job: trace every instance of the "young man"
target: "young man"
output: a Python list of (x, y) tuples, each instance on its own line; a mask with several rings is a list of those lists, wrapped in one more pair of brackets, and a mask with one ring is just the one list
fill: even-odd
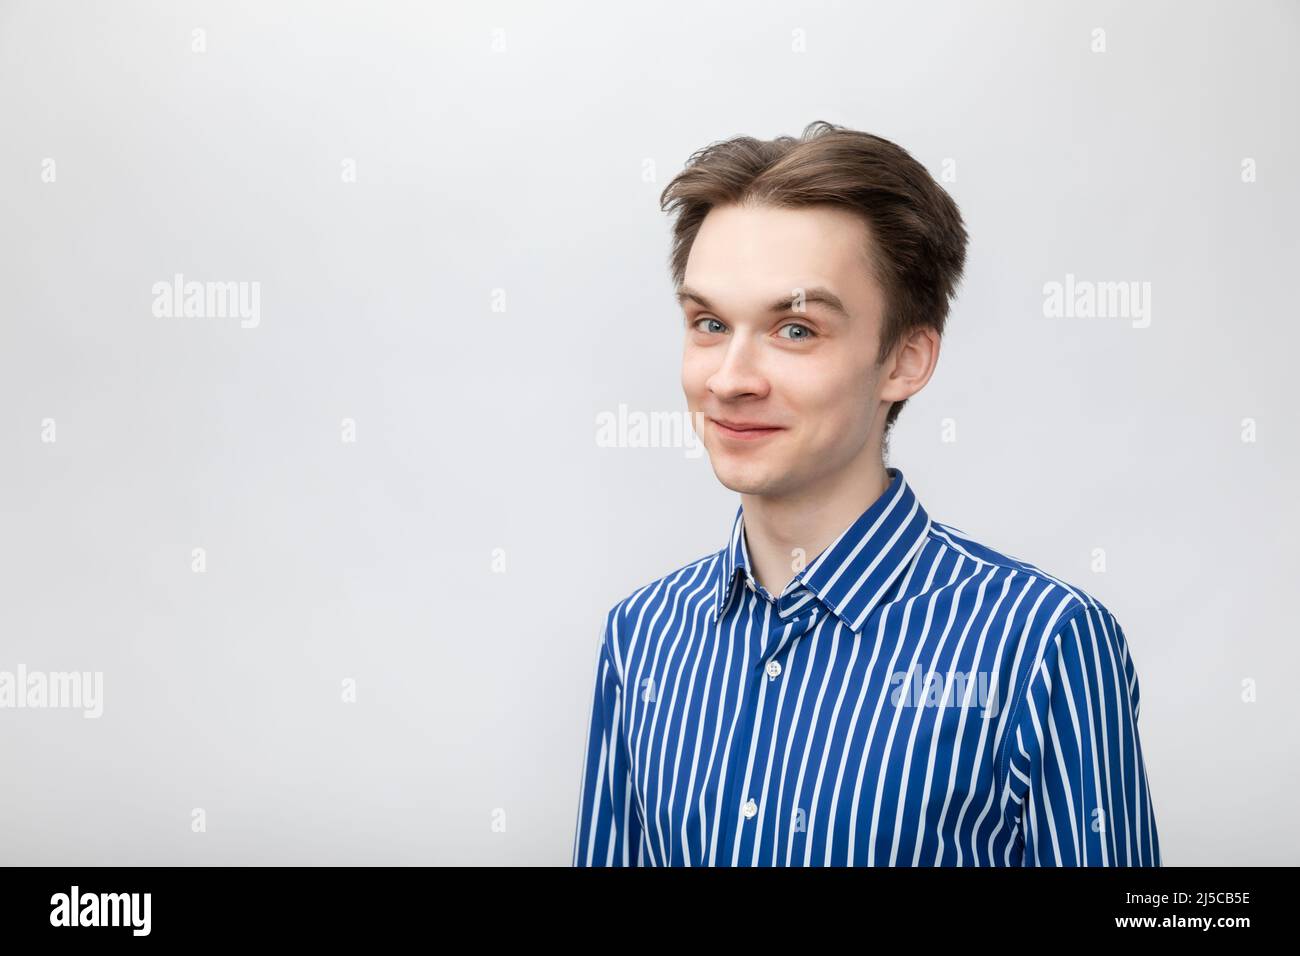
[(1159, 846), (1138, 733), (1139, 691), (1136, 670), (1119, 622), (1095, 597), (932, 519), (899, 469), (884, 465), (887, 432), (907, 399), (926, 385), (935, 367), (946, 314), (964, 265), (966, 233), (955, 202), (904, 149), (875, 136), (814, 122), (800, 138), (736, 139), (701, 150), (663, 192), (663, 208), (677, 213), (671, 269), (684, 316), (683, 388), (716, 476), (741, 498), (725, 547), (639, 589), (609, 611), (599, 649), (573, 856), (574, 865), (1083, 865), (1158, 866)]

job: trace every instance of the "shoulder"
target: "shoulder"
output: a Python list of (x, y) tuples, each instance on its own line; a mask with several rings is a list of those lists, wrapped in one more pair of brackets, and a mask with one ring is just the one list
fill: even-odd
[[(980, 541), (957, 527), (931, 520), (930, 538), (977, 565), (977, 574), (997, 583), (1009, 628), (1007, 653), (1013, 660), (1009, 688), (1009, 727), (1042, 727), (1052, 705), (1071, 707), (1075, 694), (1083, 694), (1079, 701), (1123, 700), (1126, 690), (1135, 717), (1140, 701), (1137, 676), (1124, 632), (1112, 610), (1092, 591), (1020, 557)], [(1006, 734), (1001, 745), (1000, 766), (1005, 767), (1014, 733)]]
[(620, 671), (630, 642), (635, 635), (647, 632), (657, 625), (665, 615), (688, 604), (697, 607), (707, 607), (715, 595), (715, 588), (720, 581), (725, 553), (716, 551), (685, 564), (639, 587), (614, 604), (605, 616), (605, 642)]
[(1059, 666), (1061, 652), (1077, 654), (1080, 641), (1088, 641), (1091, 652), (1115, 657), (1125, 672), (1132, 675), (1132, 665), (1124, 632), (1115, 614), (1096, 594), (1033, 563), (977, 540), (968, 533), (951, 525), (932, 520), (930, 534), (932, 539), (970, 560), (993, 569), (995, 573), (1019, 582), (1020, 586), (1011, 590), (1028, 602), (1022, 617), (1024, 625), (1021, 635), (1023, 651), (1034, 668), (1044, 665), (1050, 669)]
[(1033, 697), (1035, 686), (1048, 698), (1055, 683), (1077, 686), (1092, 685), (1098, 692), (1112, 686), (1117, 694), (1126, 687), (1136, 713), (1140, 692), (1137, 672), (1124, 629), (1112, 609), (1095, 593), (1021, 558), (974, 540), (971, 535), (950, 525), (932, 522), (931, 535), (970, 559), (1014, 574), (1025, 583), (1022, 590), (1031, 603), (1023, 618), (1019, 649), (1025, 664), (1019, 671), (1020, 693), (1014, 703), (1016, 707), (1025, 696)]
[(1038, 565), (977, 540), (966, 532), (951, 525), (931, 520), (930, 538), (973, 562), (1016, 574), (1034, 586), (1034, 594), (1042, 598), (1043, 604), (1052, 609), (1052, 620), (1063, 626), (1071, 617), (1081, 614), (1091, 614), (1112, 617), (1111, 613), (1098, 597), (1076, 583), (1064, 579)]
[(607, 622), (613, 624), (624, 624), (653, 606), (689, 593), (698, 594), (707, 589), (720, 575), (724, 554), (720, 551), (700, 557), (641, 586), (613, 605), (607, 614)]

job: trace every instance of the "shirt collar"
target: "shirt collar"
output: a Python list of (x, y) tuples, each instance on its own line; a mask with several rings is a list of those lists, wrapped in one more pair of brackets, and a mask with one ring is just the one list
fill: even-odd
[[(797, 613), (807, 600), (797, 593), (801, 584), (856, 633), (926, 541), (932, 521), (898, 468), (891, 467), (885, 470), (891, 481), (885, 492), (806, 567), (796, 575), (784, 594), (777, 599), (781, 618)], [(720, 620), (737, 586), (738, 577), (752, 575), (744, 531), (743, 504), (737, 508), (728, 545), (723, 554), (722, 576), (715, 590), (715, 617)]]

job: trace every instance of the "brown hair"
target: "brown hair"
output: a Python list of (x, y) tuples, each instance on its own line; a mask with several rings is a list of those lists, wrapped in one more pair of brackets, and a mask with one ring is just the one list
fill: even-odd
[[(788, 207), (829, 204), (859, 213), (868, 225), (867, 249), (887, 302), (877, 363), (882, 362), (910, 330), (929, 326), (942, 336), (950, 298), (954, 295), (963, 270), (967, 234), (958, 208), (950, 196), (906, 150), (883, 138), (817, 120), (807, 126), (799, 139), (787, 135), (765, 141), (746, 136), (715, 143), (696, 151), (663, 191), (660, 202), (662, 211), (676, 214), (670, 268), (675, 286), (682, 286), (688, 255), (701, 224), (713, 206), (742, 203)], [(906, 400), (892, 404), (885, 423), (886, 436)]]

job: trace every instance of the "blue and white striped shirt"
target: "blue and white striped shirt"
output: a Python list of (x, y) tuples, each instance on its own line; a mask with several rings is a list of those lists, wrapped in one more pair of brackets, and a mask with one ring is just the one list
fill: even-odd
[(774, 598), (752, 577), (739, 507), (728, 546), (638, 590), (609, 610), (598, 654), (573, 853), (573, 865), (1160, 866), (1159, 845), (1138, 732), (1139, 686), (1126, 638), (1112, 613), (1090, 595), (1030, 565), (991, 550), (930, 518), (899, 470), (890, 467), (889, 489)]

